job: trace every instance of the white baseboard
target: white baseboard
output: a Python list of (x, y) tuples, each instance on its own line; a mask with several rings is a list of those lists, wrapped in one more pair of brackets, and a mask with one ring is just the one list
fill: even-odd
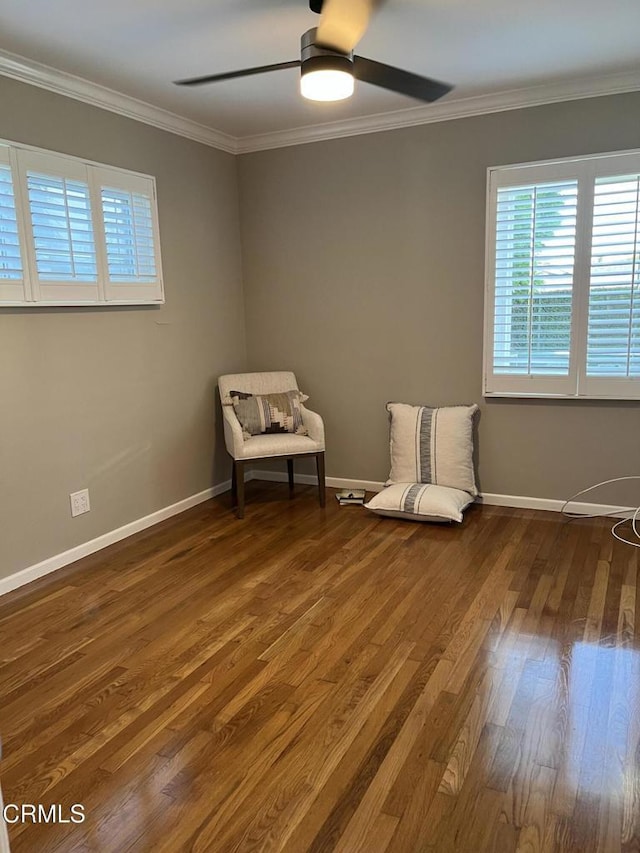
[[(534, 509), (560, 512), (566, 504), (564, 500), (484, 493), (478, 498), (479, 502), (491, 505), (508, 507)], [(572, 502), (567, 507), (567, 511), (571, 514), (579, 514), (599, 516), (609, 516), (621, 518), (627, 518), (635, 511), (636, 507), (622, 507), (615, 505), (598, 504), (583, 502)]]
[(0, 580), (0, 596), (29, 583), (119, 541), (169, 518), (230, 489), (231, 485), (229, 480), (198, 493), (123, 526), (24, 569)]
[[(0, 580), (0, 596), (18, 588), (145, 529), (231, 489), (231, 481), (225, 481), (219, 484), (91, 540), (15, 573)], [(559, 512), (565, 504), (563, 500), (484, 493), (477, 500), (491, 505), (552, 511)], [(579, 502), (569, 506), (570, 512), (591, 515), (609, 515), (613, 517), (628, 518), (636, 508)], [(382, 482), (346, 478), (326, 477), (326, 485), (332, 488), (357, 488), (378, 492), (385, 486)], [(245, 477), (247, 481), (255, 479), (277, 482), (287, 482), (287, 472), (248, 470)], [(317, 485), (317, 476), (310, 474), (295, 474), (295, 482), (306, 485)]]
[[(560, 512), (565, 504), (565, 500), (484, 493), (478, 497), (478, 502), (499, 506)], [(573, 502), (567, 507), (570, 513), (601, 516), (608, 515), (613, 517), (626, 518), (635, 511), (636, 507), (622, 507), (615, 505), (596, 504), (583, 502)], [(330, 477), (326, 477), (326, 485), (333, 488), (356, 488), (377, 492), (384, 487), (384, 482)], [(249, 479), (254, 479), (281, 482), (287, 482), (287, 472), (252, 470), (249, 475)], [(301, 484), (312, 485), (317, 485), (317, 476), (308, 474), (295, 474), (295, 481)]]

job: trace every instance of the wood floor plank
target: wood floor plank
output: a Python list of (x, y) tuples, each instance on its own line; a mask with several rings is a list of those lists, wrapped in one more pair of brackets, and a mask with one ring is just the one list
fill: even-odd
[[(330, 779), (330, 783), (324, 786), (312, 806), (295, 829), (284, 848), (291, 853), (298, 850), (317, 851), (334, 848), (383, 760), (399, 727), (406, 706), (404, 701), (419, 664), (409, 658), (399, 671), (391, 686), (368, 716), (360, 731)], [(377, 814), (371, 824), (381, 821), (385, 828), (385, 838), (390, 824), (387, 815)], [(393, 818), (393, 832), (397, 822)]]
[(569, 523), (554, 513), (474, 505), (459, 526), (423, 525), (376, 517), (360, 507), (340, 508), (333, 499), (321, 510), (313, 487), (297, 486), (293, 501), (281, 484), (250, 482), (244, 522), (234, 518), (225, 494), (0, 599), (0, 771), (5, 803), (85, 804), (84, 824), (22, 822), (8, 827), (14, 853), (127, 853), (230, 853), (234, 851), (428, 853), (636, 853), (640, 848), (640, 630), (637, 550), (614, 540), (603, 518)]
[[(352, 708), (346, 707), (337, 719), (333, 720), (326, 732), (321, 730), (312, 737), (303, 753), (298, 749), (290, 751), (278, 768), (274, 778), (269, 785), (258, 793), (253, 811), (245, 810), (240, 817), (235, 809), (230, 813), (226, 810), (219, 811), (193, 834), (189, 843), (194, 851), (207, 851), (215, 844), (232, 849), (239, 846), (248, 847), (265, 834), (277, 838), (279, 845), (285, 844), (317, 796), (317, 790), (322, 788), (349, 748), (364, 723), (370, 708), (380, 700), (407, 659), (412, 647), (409, 643), (399, 646), (379, 675), (362, 696), (354, 700)], [(306, 754), (317, 755), (315, 772), (311, 775), (306, 764)], [(171, 847), (163, 846), (160, 851), (168, 851)]]

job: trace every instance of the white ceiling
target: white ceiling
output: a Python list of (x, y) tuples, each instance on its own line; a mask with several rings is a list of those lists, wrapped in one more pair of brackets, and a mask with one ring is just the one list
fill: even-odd
[[(107, 3), (65, 0), (2, 0), (0, 7), (0, 48), (121, 92), (237, 138), (397, 111), (417, 106), (419, 102), (360, 83), (353, 98), (335, 105), (306, 102), (298, 92), (299, 70), (293, 69), (190, 89), (173, 86), (172, 80), (299, 58), (300, 35), (318, 22), (304, 0), (111, 0)], [(640, 0), (408, 0), (387, 0), (355, 52), (367, 57), (457, 85), (446, 101), (566, 80), (640, 70)]]

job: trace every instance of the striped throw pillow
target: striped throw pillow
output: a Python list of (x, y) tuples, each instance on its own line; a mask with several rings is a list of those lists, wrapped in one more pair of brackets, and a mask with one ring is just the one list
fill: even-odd
[(387, 403), (387, 409), (391, 418), (390, 441), (391, 469), (387, 483), (424, 483), (460, 489), (474, 496), (478, 494), (475, 480), (473, 462), (473, 420), (478, 409), (477, 405), (433, 408), (399, 403)]

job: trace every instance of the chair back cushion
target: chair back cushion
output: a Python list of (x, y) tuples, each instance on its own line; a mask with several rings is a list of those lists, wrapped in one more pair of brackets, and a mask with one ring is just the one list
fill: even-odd
[(260, 395), (272, 393), (281, 393), (298, 389), (297, 381), (294, 373), (287, 371), (278, 371), (274, 372), (262, 372), (221, 375), (218, 380), (218, 384), (222, 405), (232, 405), (231, 391), (238, 391), (255, 395)]

